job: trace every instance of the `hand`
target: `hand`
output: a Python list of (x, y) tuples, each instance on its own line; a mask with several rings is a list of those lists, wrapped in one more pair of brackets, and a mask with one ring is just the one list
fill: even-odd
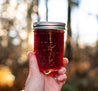
[(56, 81), (52, 76), (48, 76), (39, 71), (39, 68), (37, 62), (36, 56), (31, 52), (28, 53), (29, 61), (29, 73), (28, 77), (26, 81), (25, 87), (25, 91), (60, 91), (67, 78), (66, 73), (65, 75), (66, 70), (67, 69), (63, 68), (67, 65), (68, 61), (67, 59), (64, 59), (64, 67), (63, 66), (62, 68), (58, 70), (58, 74), (57, 79)]

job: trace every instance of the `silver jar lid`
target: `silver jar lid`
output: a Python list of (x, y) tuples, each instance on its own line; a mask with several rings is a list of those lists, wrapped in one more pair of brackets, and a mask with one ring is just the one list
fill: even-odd
[(37, 29), (54, 29), (65, 30), (65, 23), (57, 22), (36, 22), (33, 24), (33, 28), (34, 30)]

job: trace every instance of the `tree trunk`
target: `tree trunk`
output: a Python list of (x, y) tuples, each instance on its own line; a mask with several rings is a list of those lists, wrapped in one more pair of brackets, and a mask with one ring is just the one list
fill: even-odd
[(72, 37), (71, 30), (71, 0), (68, 0), (68, 20), (67, 27), (68, 31), (67, 29), (68, 32), (67, 37), (66, 46), (65, 57), (66, 57), (70, 60), (68, 61), (72, 60), (72, 55), (71, 42), (71, 35)]
[[(38, 10), (38, 8), (37, 9), (37, 13), (36, 11), (38, 18), (38, 20), (36, 21), (40, 22), (40, 18)], [(37, 2), (36, 6), (37, 4), (37, 7), (39, 7), (39, 0), (37, 0), (36, 4)]]
[(48, 0), (46, 0), (46, 21), (48, 21)]

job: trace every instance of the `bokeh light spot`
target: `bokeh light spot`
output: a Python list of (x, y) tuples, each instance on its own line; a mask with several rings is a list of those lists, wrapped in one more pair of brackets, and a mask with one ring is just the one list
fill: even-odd
[(12, 44), (16, 46), (20, 45), (21, 41), (18, 37), (12, 40)]
[(10, 69), (6, 66), (0, 66), (0, 86), (7, 86), (12, 87), (14, 84), (15, 76), (12, 74)]

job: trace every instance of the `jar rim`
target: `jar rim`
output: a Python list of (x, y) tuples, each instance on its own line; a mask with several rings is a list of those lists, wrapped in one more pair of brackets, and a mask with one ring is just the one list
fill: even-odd
[(65, 25), (67, 24), (60, 22), (35, 22), (33, 25), (33, 29), (58, 29), (65, 30)]

